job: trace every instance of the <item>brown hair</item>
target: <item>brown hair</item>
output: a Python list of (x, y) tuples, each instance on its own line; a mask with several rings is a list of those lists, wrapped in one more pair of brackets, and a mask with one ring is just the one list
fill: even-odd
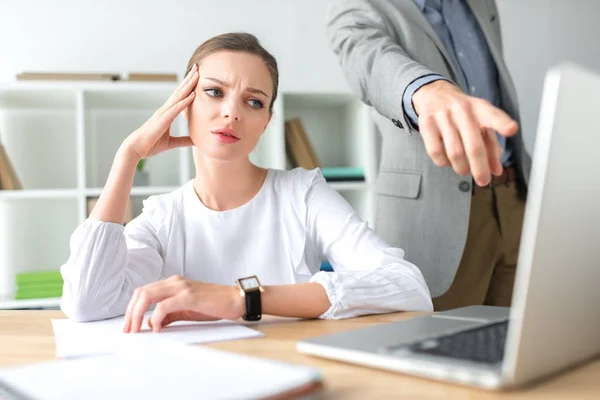
[(278, 86), (278, 69), (276, 59), (262, 46), (254, 35), (246, 33), (226, 33), (214, 37), (204, 42), (195, 50), (188, 63), (185, 76), (189, 72), (194, 64), (200, 65), (201, 61), (210, 54), (222, 50), (244, 52), (260, 57), (264, 62), (270, 72), (273, 83), (273, 93), (268, 112), (272, 113), (273, 105), (277, 96)]

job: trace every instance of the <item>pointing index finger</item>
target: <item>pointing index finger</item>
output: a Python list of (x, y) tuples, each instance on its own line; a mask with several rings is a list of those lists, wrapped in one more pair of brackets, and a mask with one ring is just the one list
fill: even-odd
[(482, 101), (475, 108), (476, 114), (481, 124), (481, 128), (490, 128), (502, 135), (506, 137), (514, 136), (517, 132), (519, 127), (518, 123), (502, 110), (486, 102)]

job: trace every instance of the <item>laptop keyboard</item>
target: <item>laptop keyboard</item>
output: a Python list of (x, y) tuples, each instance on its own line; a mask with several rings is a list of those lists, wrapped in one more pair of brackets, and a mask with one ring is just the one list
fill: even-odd
[(481, 363), (494, 364), (503, 361), (508, 321), (493, 324), (432, 339), (426, 340), (407, 346), (414, 353), (446, 357)]

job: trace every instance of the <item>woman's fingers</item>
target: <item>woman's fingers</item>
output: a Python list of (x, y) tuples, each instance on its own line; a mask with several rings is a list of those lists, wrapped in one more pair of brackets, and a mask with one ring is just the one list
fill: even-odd
[(196, 85), (198, 80), (198, 69), (197, 65), (194, 65), (184, 80), (180, 84), (172, 94), (163, 106), (158, 110), (158, 114), (160, 114), (167, 110), (172, 106), (183, 99), (191, 93)]
[(193, 141), (192, 140), (189, 136), (183, 136), (181, 137), (170, 137), (169, 145), (169, 149), (171, 149), (181, 147), (189, 147), (194, 145)]
[(170, 126), (178, 115), (186, 108), (192, 103), (195, 97), (195, 92), (191, 92), (187, 97), (180, 101), (174, 104), (168, 109), (164, 111), (161, 115), (157, 116), (157, 122), (159, 126), (159, 130), (163, 132)]
[(169, 98), (165, 104), (157, 110), (151, 118), (139, 129), (135, 132), (127, 139), (129, 144), (138, 157), (143, 158), (155, 155), (161, 152), (172, 148), (192, 145), (191, 141), (187, 139), (178, 140), (170, 136), (170, 127), (177, 116), (187, 107), (192, 103), (195, 97), (194, 89), (198, 81), (198, 68), (195, 64), (188, 75)]
[[(161, 325), (157, 328), (159, 332), (163, 328), (172, 323), (179, 321), (215, 321), (221, 319), (219, 318), (197, 312), (195, 311), (186, 310), (184, 311), (177, 311), (166, 315), (162, 321)], [(155, 329), (153, 325), (153, 330)]]
[[(167, 298), (159, 302), (156, 306), (149, 320), (149, 324), (154, 332), (159, 332), (163, 325), (167, 325), (162, 321), (169, 315), (181, 311), (185, 310), (187, 305), (184, 296), (176, 295), (176, 296)], [(172, 320), (167, 323), (173, 322)]]
[(142, 158), (146, 158), (175, 147), (192, 146), (191, 139), (176, 139), (170, 135), (170, 127), (177, 116), (192, 103), (195, 97), (195, 92), (191, 92), (186, 98), (173, 105), (168, 109), (160, 114), (154, 116), (143, 125), (134, 135), (132, 140), (136, 148), (135, 153)]
[(141, 289), (137, 288), (139, 289), (134, 290), (134, 292), (132, 298), (129, 303), (125, 314), (123, 331), (126, 333), (130, 333), (131, 324), (131, 320), (132, 312), (134, 307), (137, 302), (137, 299), (139, 296)]
[(160, 281), (141, 288), (135, 303), (131, 310), (131, 322), (129, 331), (134, 333), (139, 332), (142, 326), (145, 313), (152, 304), (155, 304), (177, 294), (176, 286), (171, 281)]

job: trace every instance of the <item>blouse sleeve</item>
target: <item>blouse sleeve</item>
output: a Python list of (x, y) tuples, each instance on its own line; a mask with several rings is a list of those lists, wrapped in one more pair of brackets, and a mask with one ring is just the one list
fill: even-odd
[(306, 197), (306, 223), (308, 236), (332, 265), (334, 272), (321, 271), (312, 276), (311, 281), (320, 283), (326, 290), (331, 306), (320, 318), (327, 319), (335, 319), (348, 318), (366, 314), (373, 314), (397, 311), (433, 311), (430, 293), (422, 274), (417, 267), (404, 259), (404, 251), (399, 248), (390, 247), (363, 221), (341, 195), (328, 185), (320, 173), (317, 173), (309, 186)]
[(162, 277), (163, 269), (162, 249), (155, 223), (158, 205), (156, 199), (152, 197), (145, 201), (143, 213), (124, 227), (119, 224), (88, 218), (72, 234), (70, 242), (70, 258), (60, 269), (64, 282), (61, 309), (70, 318), (77, 321), (89, 321), (110, 318), (123, 315), (135, 289), (139, 287), (158, 280)]

